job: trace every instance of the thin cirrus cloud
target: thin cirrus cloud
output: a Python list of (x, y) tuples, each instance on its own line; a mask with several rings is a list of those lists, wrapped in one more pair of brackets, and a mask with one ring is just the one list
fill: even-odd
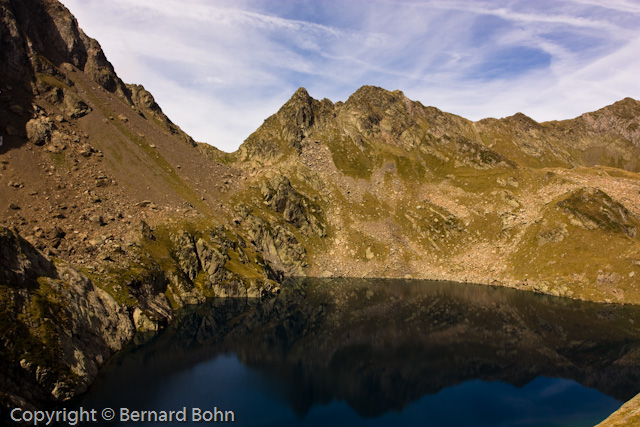
[(313, 97), (342, 101), (364, 84), (403, 90), (410, 98), (471, 119), (508, 116), (520, 111), (539, 121), (569, 118), (602, 107), (627, 96), (640, 98), (640, 87), (635, 76), (640, 64), (640, 4), (623, 0), (542, 0), (534, 2), (524, 0), (450, 1), (437, 0), (303, 1), (109, 0), (62, 0), (88, 35), (97, 38), (122, 79), (143, 85), (152, 93), (169, 117), (197, 140), (209, 143), (225, 151), (232, 151), (271, 114), (275, 113), (297, 88), (304, 85)]

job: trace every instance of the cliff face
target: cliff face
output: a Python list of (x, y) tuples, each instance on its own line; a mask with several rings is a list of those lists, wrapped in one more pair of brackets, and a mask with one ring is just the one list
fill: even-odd
[(302, 88), (231, 155), (194, 142), (166, 117), (149, 92), (141, 86), (122, 83), (96, 42), (85, 35), (67, 10), (55, 0), (0, 0), (0, 133), (0, 287), (2, 342), (0, 386), (5, 404), (66, 399), (83, 391), (106, 359), (138, 331), (159, 329), (172, 320), (175, 309), (216, 296), (263, 296), (277, 292), (283, 276), (413, 277), (490, 283), (581, 299), (638, 303), (640, 188), (638, 169), (640, 102), (628, 99), (569, 121), (538, 123), (523, 115), (473, 122), (408, 99), (403, 93), (365, 85), (344, 102), (316, 101)]
[[(3, 274), (0, 312), (2, 316), (2, 388), (17, 393), (8, 396), (14, 403), (22, 403), (24, 398), (30, 403), (47, 401), (50, 397), (63, 400), (74, 396), (86, 390), (91, 380), (98, 373), (98, 367), (133, 337), (134, 327), (125, 310), (103, 290), (94, 286), (88, 279), (66, 265), (56, 266), (16, 233), (6, 229), (0, 229), (0, 247), (3, 255), (0, 261), (0, 270)], [(17, 370), (14, 362), (20, 363)]]

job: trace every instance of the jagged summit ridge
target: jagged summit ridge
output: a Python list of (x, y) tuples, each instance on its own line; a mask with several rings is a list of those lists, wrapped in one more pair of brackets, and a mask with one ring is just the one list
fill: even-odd
[(578, 118), (559, 122), (540, 123), (521, 113), (502, 119), (485, 119), (474, 122), (409, 99), (400, 91), (390, 91), (374, 86), (363, 86), (351, 95), (346, 102), (317, 101), (303, 88), (298, 89), (287, 103), (259, 129), (247, 139), (240, 149), (238, 157), (255, 164), (269, 163), (292, 154), (299, 155), (304, 140), (330, 144), (337, 138), (343, 141), (340, 145), (353, 144), (360, 150), (366, 147), (379, 151), (374, 147), (395, 146), (411, 150), (415, 148), (441, 159), (445, 163), (453, 159), (480, 167), (502, 164), (508, 164), (525, 166), (562, 164), (568, 166), (597, 164), (618, 166), (635, 171), (640, 166), (633, 153), (640, 137), (637, 110), (638, 102), (630, 98), (593, 113), (587, 113)]

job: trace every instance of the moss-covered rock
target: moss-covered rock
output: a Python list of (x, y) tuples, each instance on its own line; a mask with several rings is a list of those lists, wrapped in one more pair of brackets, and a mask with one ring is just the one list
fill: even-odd
[(637, 228), (640, 224), (637, 218), (622, 204), (613, 200), (610, 196), (600, 189), (588, 188), (583, 188), (573, 192), (566, 198), (557, 204), (569, 217), (572, 223), (589, 230), (600, 229), (616, 233), (622, 233), (633, 239), (637, 236)]

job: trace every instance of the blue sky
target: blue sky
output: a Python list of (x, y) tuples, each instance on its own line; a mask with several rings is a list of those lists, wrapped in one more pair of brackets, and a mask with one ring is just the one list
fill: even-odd
[(314, 98), (343, 101), (362, 85), (376, 85), (391, 90), (400, 89), (410, 98), (475, 121), (487, 117), (499, 118), (522, 112), (539, 121), (571, 118), (627, 97), (640, 98), (640, 0), (450, 0), (299, 0), (107, 0), (60, 0), (76, 16), (85, 33), (98, 40), (123, 81), (145, 85), (169, 117), (197, 140), (209, 143), (225, 151), (234, 151), (267, 117), (276, 112), (298, 87), (304, 86)]

